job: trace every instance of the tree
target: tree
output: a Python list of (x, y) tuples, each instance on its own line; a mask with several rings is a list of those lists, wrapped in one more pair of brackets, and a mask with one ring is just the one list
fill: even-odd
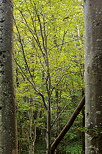
[(16, 133), (15, 114), (15, 100), (13, 83), (12, 66), (12, 34), (13, 28), (12, 30), (13, 24), (12, 17), (12, 4), (11, 0), (1, 0), (0, 3), (0, 153), (3, 154), (15, 154), (17, 153), (16, 148)]
[(86, 147), (85, 153), (88, 154), (97, 154), (95, 153), (101, 154), (102, 152), (102, 1), (100, 0), (85, 0), (85, 20), (86, 36), (86, 40), (85, 49), (86, 47), (85, 56), (86, 63), (85, 66), (85, 76), (86, 88), (85, 92), (86, 98), (85, 97), (86, 103), (85, 123), (86, 127)]
[[(80, 75), (83, 69), (82, 62), (81, 58), (83, 54), (82, 33), (83, 29), (82, 22), (83, 17), (82, 14), (82, 9), (80, 5), (81, 2), (78, 0), (71, 1), (65, 0), (63, 2), (59, 0), (53, 1), (25, 0), (21, 1), (15, 0), (15, 59), (17, 66), (18, 71), (19, 85), (17, 88), (17, 92), (18, 108), (20, 112), (18, 117), (22, 117), (21, 120), (24, 126), (20, 126), (19, 129), (21, 133), (19, 134), (21, 139), (19, 143), (24, 143), (19, 147), (20, 152), (24, 152), (21, 147), (24, 147), (24, 150), (29, 151), (30, 144), (36, 147), (37, 144), (41, 145), (44, 144), (43, 151), (45, 151), (45, 142), (46, 144), (46, 149), (47, 153), (50, 153), (50, 146), (54, 139), (58, 134), (62, 128), (66, 121), (73, 111), (81, 94), (80, 90), (83, 87), (81, 75)], [(32, 134), (30, 131), (27, 126), (28, 126), (31, 120), (28, 115), (32, 110), (33, 116), (37, 111), (38, 115), (38, 118), (33, 119), (32, 126)], [(34, 141), (33, 129), (35, 125), (37, 132), (36, 143), (32, 141)], [(40, 136), (42, 141), (38, 142), (38, 136)], [(31, 98), (32, 100), (31, 104), (26, 100), (30, 100)], [(39, 129), (42, 133), (38, 135)], [(63, 108), (66, 111), (63, 115)], [(35, 154), (37, 149), (41, 148), (35, 148)], [(59, 115), (61, 116), (59, 121)], [(19, 118), (17, 122), (20, 122)], [(78, 22), (76, 25), (76, 20)], [(34, 153), (34, 147), (33, 150)]]

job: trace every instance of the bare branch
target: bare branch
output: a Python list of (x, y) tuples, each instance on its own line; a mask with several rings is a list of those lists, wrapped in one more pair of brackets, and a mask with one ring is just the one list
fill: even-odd
[(47, 105), (45, 101), (44, 95), (39, 91), (36, 89), (35, 84), (31, 81), (29, 79), (25, 73), (22, 69), (20, 65), (18, 63), (16, 59), (14, 58), (15, 61), (17, 65), (27, 80), (31, 85), (37, 94), (40, 95), (44, 104), (45, 109), (47, 110)]
[(53, 127), (56, 122), (57, 122), (62, 114), (65, 110), (66, 108), (69, 104), (65, 106), (64, 107), (61, 112), (60, 112), (58, 116), (53, 122), (51, 126), (51, 129)]

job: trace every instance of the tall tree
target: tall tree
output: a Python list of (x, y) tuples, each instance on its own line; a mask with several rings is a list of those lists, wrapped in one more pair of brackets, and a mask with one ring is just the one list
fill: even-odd
[(86, 128), (86, 154), (101, 154), (102, 152), (102, 1), (100, 0), (85, 0), (85, 14), (86, 42), (85, 46), (86, 50), (85, 57), (86, 60), (85, 71), (86, 93), (86, 122), (85, 120)]
[(12, 18), (12, 4), (11, 0), (0, 0), (0, 154), (16, 154), (16, 138), (15, 115), (15, 100), (13, 86), (12, 67), (12, 29), (13, 25)]
[[(70, 0), (61, 1), (59, 0), (55, 1), (53, 0), (49, 5), (49, 1), (43, 1), (36, 0), (36, 3), (32, 0), (26, 0), (22, 1), (15, 0), (15, 61), (17, 65), (18, 71), (19, 86), (17, 88), (18, 94), (17, 92), (18, 100), (19, 111), (20, 118), (22, 114), (23, 125), (21, 128), (23, 133), (19, 133), (21, 139), (19, 143), (23, 142), (22, 146), (19, 146), (20, 152), (29, 151), (27, 147), (33, 143), (33, 138), (27, 142), (26, 139), (31, 137), (27, 122), (23, 116), (29, 117), (27, 114), (31, 112), (30, 108), (32, 107), (32, 110), (34, 115), (36, 109), (38, 114), (38, 119), (35, 118), (32, 124), (32, 129), (34, 126), (37, 128), (37, 139), (35, 145), (35, 153), (37, 150), (37, 143), (40, 151), (40, 145), (44, 144), (43, 149), (47, 154), (50, 153), (50, 148), (51, 143), (56, 135), (56, 132), (60, 131), (65, 123), (65, 121), (63, 121), (69, 117), (75, 105), (78, 94), (81, 88), (79, 86), (82, 81), (78, 78), (81, 76), (82, 64), (84, 62), (80, 61), (82, 54), (83, 49), (82, 40), (82, 28), (83, 30), (82, 22), (82, 18), (80, 4), (79, 0), (70, 1)], [(32, 98), (32, 105), (27, 101), (25, 102), (23, 98), (30, 99)], [(61, 96), (60, 95), (55, 97), (55, 93), (56, 91), (60, 92)], [(39, 136), (44, 140), (39, 142), (38, 137)], [(57, 121), (60, 114), (60, 123)], [(62, 114), (65, 109), (66, 114)], [(42, 134), (38, 133), (39, 129)], [(70, 104), (72, 99), (73, 104)], [(56, 127), (56, 124), (61, 127)], [(27, 129), (29, 133), (27, 136)], [(75, 21), (78, 21), (77, 25)], [(46, 148), (44, 147), (46, 143)], [(32, 136), (34, 135), (32, 132)], [(24, 147), (23, 149), (20, 147)], [(67, 111), (70, 110), (70, 112)]]

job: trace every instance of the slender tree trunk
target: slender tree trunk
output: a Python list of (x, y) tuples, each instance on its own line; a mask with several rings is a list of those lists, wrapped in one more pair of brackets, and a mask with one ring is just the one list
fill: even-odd
[[(59, 114), (59, 92), (57, 88), (55, 91), (56, 103), (56, 118), (58, 118)], [(56, 123), (56, 136), (58, 136), (59, 130), (59, 118), (58, 121)]]
[[(33, 110), (29, 110), (28, 113), (29, 121), (30, 123), (28, 133), (29, 135), (28, 136), (29, 150), (29, 154), (34, 154), (35, 153), (35, 149), (36, 135), (36, 125), (34, 119), (34, 111)], [(36, 113), (36, 119), (37, 121), (37, 116), (38, 116)], [(31, 98), (31, 103), (33, 103), (32, 100)]]
[(46, 61), (45, 59), (47, 71), (46, 87), (48, 98), (47, 113), (47, 149), (46, 154), (51, 154), (51, 149), (50, 151), (51, 147), (51, 79), (49, 66), (49, 62), (47, 50), (47, 46), (45, 51), (46, 57)]
[[(81, 136), (82, 138), (82, 154), (85, 154), (85, 132), (82, 132)], [(85, 128), (85, 107), (83, 107), (82, 112), (82, 128)]]
[(11, 0), (0, 0), (0, 154), (17, 154), (16, 147), (16, 133), (15, 114), (15, 100), (13, 86), (12, 67), (12, 27), (13, 24), (12, 19), (12, 4)]
[(46, 154), (50, 154), (51, 153), (50, 149), (51, 147), (50, 143), (51, 145), (51, 108), (50, 107), (51, 101), (49, 97), (48, 107), (47, 116), (47, 149)]
[(85, 116), (86, 134), (86, 146), (85, 153), (88, 154), (102, 154), (102, 0), (85, 0), (85, 14), (86, 42), (85, 46), (86, 50), (85, 57), (86, 61), (85, 70), (85, 76), (86, 88), (85, 92), (86, 98), (85, 97), (86, 103), (86, 112)]
[[(82, 140), (82, 154), (85, 154), (85, 132), (82, 132), (82, 136), (81, 134)], [(85, 107), (83, 107), (82, 112), (82, 128), (85, 128)], [(82, 90), (82, 96), (84, 96), (85, 95), (84, 90), (83, 88)]]

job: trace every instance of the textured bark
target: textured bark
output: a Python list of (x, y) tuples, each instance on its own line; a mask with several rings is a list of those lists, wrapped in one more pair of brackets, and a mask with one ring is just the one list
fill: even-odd
[(85, 103), (85, 97), (83, 97), (81, 101), (72, 115), (69, 121), (68, 122), (62, 130), (58, 136), (52, 144), (51, 147), (51, 154), (54, 154), (54, 152), (58, 145), (61, 141), (70, 128), (73, 124), (73, 123), (82, 109)]
[(16, 138), (15, 115), (15, 106), (14, 99), (15, 101), (14, 94), (13, 86), (12, 69), (12, 22), (12, 5), (11, 0), (0, 0), (0, 154), (17, 154), (16, 151)]
[(85, 115), (86, 135), (86, 146), (85, 153), (88, 154), (102, 154), (102, 0), (86, 0), (85, 3), (85, 21), (86, 35), (85, 54), (85, 58), (86, 62), (85, 67), (85, 89), (86, 111)]

